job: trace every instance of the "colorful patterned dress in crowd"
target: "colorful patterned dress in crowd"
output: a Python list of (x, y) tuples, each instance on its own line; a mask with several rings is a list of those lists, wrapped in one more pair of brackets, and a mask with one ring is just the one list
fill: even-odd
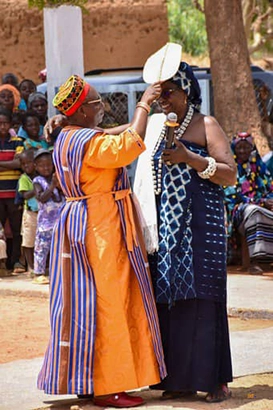
[[(34, 273), (37, 275), (44, 275), (46, 270), (46, 266), (47, 260), (50, 250), (54, 227), (59, 217), (60, 213), (60, 209), (64, 202), (64, 198), (61, 192), (58, 188), (54, 188), (52, 195), (49, 199), (45, 202), (38, 201), (38, 210), (37, 225), (34, 249)], [(43, 192), (49, 189), (51, 182), (52, 181), (40, 175), (37, 175), (33, 180), (33, 184), (39, 184)]]
[(231, 247), (230, 252), (233, 252), (232, 247), (237, 247), (236, 236), (237, 232), (244, 235), (246, 239), (249, 251), (250, 258), (255, 258), (260, 260), (273, 259), (273, 212), (264, 207), (264, 200), (273, 198), (273, 179), (265, 164), (261, 159), (257, 151), (253, 151), (250, 156), (248, 161), (243, 163), (237, 163), (238, 170), (237, 177), (237, 182), (235, 186), (227, 187), (224, 189), (225, 195), (225, 201), (227, 212), (228, 232), (229, 234)]
[(39, 375), (38, 387), (50, 394), (87, 394), (104, 395), (132, 389), (156, 383), (166, 375), (157, 316), (147, 262), (143, 249), (127, 176), (124, 166), (132, 162), (145, 148), (142, 139), (131, 129), (117, 136), (104, 135), (93, 130), (70, 126), (63, 129), (59, 136), (54, 149), (54, 161), (57, 175), (66, 198), (66, 203), (62, 209), (60, 218), (55, 228), (51, 252), (50, 272), (51, 276), (50, 304), (51, 308), (51, 338), (42, 369)]

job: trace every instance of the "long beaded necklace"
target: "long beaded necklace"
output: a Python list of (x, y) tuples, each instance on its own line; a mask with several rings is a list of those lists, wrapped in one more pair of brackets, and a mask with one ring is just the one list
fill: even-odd
[[(163, 140), (166, 136), (166, 132), (167, 128), (165, 124), (162, 129), (161, 133), (152, 153), (151, 161), (153, 180), (154, 191), (155, 195), (159, 195), (161, 193), (162, 177), (162, 156), (159, 157), (158, 162), (158, 168), (156, 171), (155, 162), (155, 155), (161, 144)], [(192, 104), (190, 104), (186, 115), (183, 121), (179, 127), (174, 133), (176, 138), (181, 139), (192, 119), (194, 113), (194, 109)]]

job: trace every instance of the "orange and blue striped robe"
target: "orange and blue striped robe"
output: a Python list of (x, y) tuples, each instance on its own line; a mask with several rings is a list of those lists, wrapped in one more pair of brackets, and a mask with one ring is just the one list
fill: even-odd
[[(92, 152), (99, 150), (95, 145), (99, 135), (97, 131), (75, 127), (66, 127), (59, 136), (54, 151), (54, 161), (57, 175), (66, 198), (66, 202), (62, 209), (59, 221), (55, 227), (51, 250), (50, 271), (50, 304), (51, 338), (45, 357), (43, 366), (38, 378), (38, 387), (49, 394), (90, 394), (94, 392), (94, 366), (96, 371), (95, 355), (96, 338), (99, 338), (100, 332), (97, 327), (98, 314), (97, 305), (96, 275), (100, 275), (88, 255), (86, 244), (86, 236), (92, 215), (88, 217), (88, 200), (92, 201), (92, 196), (83, 191), (81, 177), (82, 170), (87, 151), (91, 143), (95, 146)], [(135, 229), (133, 220), (135, 214), (130, 192), (126, 169), (119, 167), (115, 184), (111, 191), (105, 193), (110, 200), (114, 200), (118, 208), (119, 222), (121, 233), (132, 271), (137, 279), (147, 322), (155, 359), (160, 377), (164, 379), (166, 372), (159, 331), (158, 321), (146, 259), (140, 245), (141, 239)], [(141, 387), (143, 380), (138, 380), (139, 385), (127, 385), (122, 382), (120, 386), (116, 387), (115, 382), (113, 387), (105, 386), (95, 388), (95, 395), (113, 393), (112, 389), (120, 387), (125, 390)], [(143, 150), (143, 143), (133, 130), (125, 132), (122, 137), (128, 150), (128, 146), (136, 144), (140, 146), (138, 154)], [(105, 137), (100, 134), (101, 143), (105, 151)], [(157, 383), (153, 376), (150, 380), (144, 380), (149, 384)], [(114, 140), (119, 137), (111, 136), (110, 141)], [(122, 146), (119, 139), (118, 147)], [(102, 354), (97, 350), (97, 356)], [(104, 152), (104, 157), (108, 154)]]

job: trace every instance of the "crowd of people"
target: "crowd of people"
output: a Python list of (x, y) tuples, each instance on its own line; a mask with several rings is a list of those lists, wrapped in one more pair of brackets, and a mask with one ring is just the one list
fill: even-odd
[[(10, 232), (12, 239), (6, 264), (9, 269), (29, 269), (35, 276), (35, 283), (50, 283), (46, 273), (47, 260), (50, 253), (51, 334), (43, 365), (38, 377), (38, 387), (49, 394), (76, 394), (81, 398), (92, 399), (95, 405), (103, 407), (134, 407), (144, 404), (143, 398), (125, 392), (146, 386), (161, 391), (161, 400), (190, 398), (206, 391), (205, 401), (209, 403), (221, 402), (232, 397), (227, 384), (233, 380), (226, 302), (227, 261), (239, 234), (245, 238), (249, 255), (249, 272), (256, 274), (262, 272), (259, 263), (261, 257), (272, 258), (273, 180), (265, 160), (259, 157), (250, 134), (243, 131), (234, 137), (231, 146), (223, 130), (214, 118), (200, 113), (201, 95), (199, 84), (190, 66), (182, 61), (173, 76), (148, 86), (137, 105), (131, 123), (110, 129), (100, 128), (104, 113), (104, 104), (98, 92), (77, 75), (71, 76), (60, 88), (52, 103), (61, 114), (47, 122), (47, 98), (36, 90), (36, 85), (29, 79), (17, 84), (11, 74), (4, 76), (0, 88), (0, 184), (0, 255), (3, 261), (5, 232)], [(166, 148), (166, 114), (176, 113), (177, 122), (171, 147)], [(139, 157), (132, 195), (125, 167)], [(45, 129), (58, 125), (58, 139), (53, 141), (45, 137)], [(150, 115), (151, 106), (156, 99), (161, 112)]]
[(1, 259), (2, 274), (17, 273), (28, 271), (34, 278), (34, 283), (49, 284), (48, 274), (46, 274), (53, 227), (57, 219), (60, 206), (63, 202), (64, 198), (54, 173), (52, 158), (53, 141), (46, 141), (44, 135), (44, 126), (47, 120), (48, 101), (45, 95), (37, 91), (35, 83), (29, 79), (25, 79), (19, 83), (16, 76), (11, 73), (3, 75), (0, 90), (0, 214), (1, 230), (3, 231), (2, 240), (5, 240), (3, 257)]

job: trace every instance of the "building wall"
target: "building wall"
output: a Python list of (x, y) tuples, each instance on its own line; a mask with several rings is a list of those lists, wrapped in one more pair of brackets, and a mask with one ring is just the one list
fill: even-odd
[[(112, 68), (142, 66), (149, 55), (165, 44), (168, 40), (168, 30), (166, 0), (90, 0), (86, 7), (90, 13), (83, 15), (84, 72), (97, 68)], [(12, 72), (17, 75), (19, 79), (30, 78), (39, 83), (38, 72), (45, 67), (43, 19), (43, 12), (35, 8), (29, 8), (26, 0), (0, 0), (0, 45), (1, 49), (0, 58), (0, 76), (8, 72)], [(71, 27), (71, 35), (73, 35), (73, 27)], [(69, 37), (66, 45), (69, 47)]]

